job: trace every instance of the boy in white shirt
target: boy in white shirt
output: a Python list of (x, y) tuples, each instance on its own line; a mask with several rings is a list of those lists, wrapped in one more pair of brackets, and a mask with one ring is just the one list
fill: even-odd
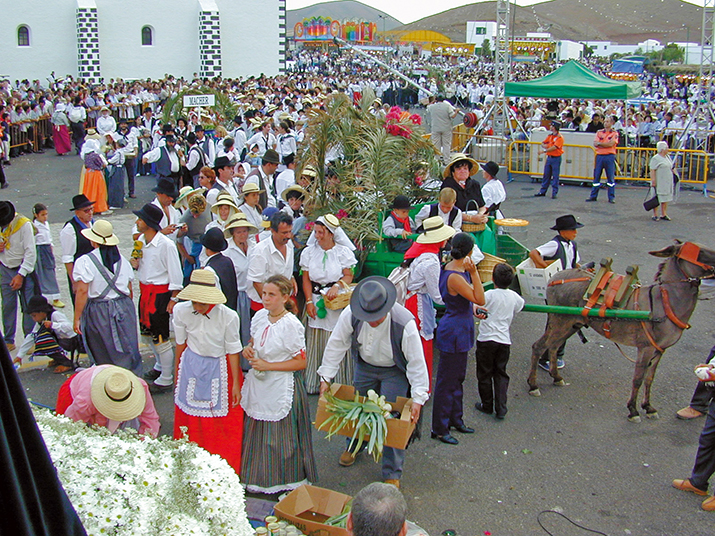
[(485, 307), (488, 311), (488, 316), (480, 322), (476, 350), (478, 388), (481, 401), (475, 404), (476, 409), (489, 415), (495, 410), (497, 419), (504, 419), (507, 412), (506, 406), (509, 377), (505, 371), (509, 359), (511, 342), (510, 335), (510, 326), (515, 314), (523, 309), (524, 299), (515, 292), (508, 288), (514, 278), (514, 269), (507, 264), (501, 263), (494, 267), (492, 278), (495, 288), (485, 293)]

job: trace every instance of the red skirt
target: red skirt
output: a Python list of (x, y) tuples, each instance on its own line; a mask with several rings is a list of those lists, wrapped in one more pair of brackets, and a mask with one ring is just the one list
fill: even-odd
[(71, 392), (70, 385), (72, 380), (76, 374), (73, 374), (62, 384), (59, 390), (56, 405), (55, 412), (60, 415), (64, 415), (68, 407), (72, 404), (73, 400)]
[[(433, 340), (425, 340), (421, 335), (420, 337), (427, 366), (429, 379), (430, 391), (431, 393), (431, 382), (433, 366)], [(415, 294), (407, 299), (404, 306), (412, 313), (416, 321), (418, 332), (421, 328), (421, 322), (418, 313), (418, 294)]]
[(72, 147), (70, 135), (68, 127), (65, 125), (55, 125), (53, 128), (53, 139), (56, 151), (60, 155), (68, 153), (72, 150)]
[(183, 434), (179, 427), (186, 427), (188, 439), (212, 454), (216, 454), (225, 459), (238, 474), (240, 473), (244, 414), (243, 408), (239, 405), (235, 407), (232, 406), (232, 398), (230, 390), (233, 382), (232, 373), (229, 362), (228, 370), (229, 412), (225, 417), (203, 417), (191, 416), (185, 413), (175, 405), (174, 428), (174, 438), (179, 439)]

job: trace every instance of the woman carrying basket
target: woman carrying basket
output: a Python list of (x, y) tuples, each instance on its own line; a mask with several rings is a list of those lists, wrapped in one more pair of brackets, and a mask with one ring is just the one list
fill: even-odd
[[(313, 232), (300, 256), (300, 265), (303, 272), (302, 280), (303, 290), (306, 297), (306, 311), (308, 318), (307, 343), (306, 389), (309, 394), (318, 394), (320, 385), (317, 369), (321, 361), (324, 349), (343, 309), (334, 310), (317, 306), (320, 301), (331, 300), (337, 297), (341, 289), (346, 288), (353, 280), (352, 268), (358, 263), (353, 252), (355, 247), (340, 227), (340, 222), (332, 213), (317, 218)], [(344, 384), (351, 384), (353, 380), (353, 359), (344, 359), (335, 381)], [(325, 296), (320, 292), (327, 289)]]

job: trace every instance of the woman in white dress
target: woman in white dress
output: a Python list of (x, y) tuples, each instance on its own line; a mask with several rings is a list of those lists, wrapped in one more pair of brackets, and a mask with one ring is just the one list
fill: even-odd
[[(306, 388), (309, 394), (319, 393), (320, 382), (316, 372), (322, 358), (323, 352), (342, 310), (332, 310), (322, 307), (318, 309), (318, 302), (325, 297), (332, 299), (336, 297), (341, 289), (352, 282), (353, 278), (352, 268), (358, 263), (353, 251), (354, 247), (340, 227), (340, 222), (332, 213), (318, 218), (315, 224), (313, 232), (307, 243), (307, 247), (301, 252), (300, 265), (303, 272), (302, 280), (303, 290), (306, 297), (306, 311), (308, 318), (307, 347)], [(335, 381), (344, 384), (351, 384), (353, 379), (353, 359), (343, 359)]]
[(246, 414), (243, 439), (241, 479), (250, 492), (272, 494), (317, 481), (317, 474), (312, 445), (310, 416), (303, 376), (306, 363), (305, 354), (305, 332), (302, 324), (291, 310), (295, 307), (290, 297), (293, 287), (285, 276), (277, 275), (269, 278), (263, 286), (262, 297), (264, 308), (257, 312), (251, 322), (251, 341), (242, 351), (252, 368), (247, 374), (241, 393), (241, 404)]
[(658, 207), (654, 208), (652, 218), (655, 222), (657, 220), (672, 221), (667, 214), (667, 207), (668, 203), (673, 201), (674, 197), (673, 162), (668, 156), (669, 148), (666, 141), (660, 141), (656, 144), (657, 154), (652, 157), (650, 161), (650, 171), (651, 187), (654, 188), (659, 200), (661, 216), (658, 218), (657, 213)]

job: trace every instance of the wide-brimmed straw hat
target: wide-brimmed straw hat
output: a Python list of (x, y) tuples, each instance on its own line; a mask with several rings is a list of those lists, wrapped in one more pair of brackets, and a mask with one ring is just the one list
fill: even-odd
[(300, 194), (301, 199), (304, 199), (307, 194), (307, 191), (299, 185), (291, 185), (283, 190), (281, 194), (281, 198), (286, 202), (288, 202), (288, 194), (292, 192), (296, 192)]
[(331, 214), (327, 214), (319, 217), (316, 221), (322, 223), (333, 235), (340, 227), (340, 221), (335, 215)]
[(353, 316), (359, 320), (366, 322), (373, 322), (381, 319), (391, 310), (396, 300), (396, 289), (394, 284), (386, 278), (381, 276), (371, 276), (362, 280), (354, 289), (350, 302), (351, 311)]
[(226, 297), (216, 285), (216, 279), (214, 271), (203, 269), (198, 269), (191, 273), (190, 283), (176, 296), (180, 299), (193, 301), (206, 304), (222, 304), (226, 302)]
[(211, 208), (211, 212), (217, 215), (219, 214), (219, 210), (218, 210), (220, 206), (227, 206), (231, 208), (233, 212), (229, 215), (231, 216), (237, 212), (238, 212), (238, 208), (233, 201), (233, 200), (229, 193), (225, 196), (219, 195), (216, 201)]
[(175, 207), (185, 206), (188, 199), (192, 196), (196, 194), (202, 194), (207, 190), (203, 186), (195, 189), (190, 186), (183, 186), (179, 191), (179, 195), (174, 202)]
[(416, 240), (417, 243), (426, 244), (435, 244), (450, 239), (456, 232), (454, 228), (444, 223), (443, 219), (439, 216), (434, 216), (424, 220), (423, 223), (424, 232), (419, 235)]
[(123, 422), (131, 420), (139, 416), (144, 410), (146, 403), (146, 395), (144, 387), (139, 378), (130, 371), (117, 366), (112, 365), (100, 371), (93, 377), (91, 387), (91, 400), (96, 409), (106, 418), (114, 421)]
[(460, 162), (465, 161), (470, 164), (470, 177), (479, 167), (478, 162), (464, 153), (453, 153), (450, 160), (443, 172), (443, 177), (446, 178), (450, 177), (452, 174), (452, 170), (453, 166)]
[(259, 188), (258, 184), (250, 182), (243, 185), (242, 189), (242, 193), (244, 196), (248, 194), (255, 193), (263, 193), (266, 191)]
[(119, 244), (119, 239), (113, 232), (113, 227), (111, 223), (105, 220), (96, 220), (91, 228), (81, 230), (82, 235), (91, 241), (106, 246), (115, 246)]
[(301, 172), (300, 175), (304, 175), (313, 178), (317, 177), (318, 173), (316, 168), (314, 166), (310, 165), (306, 165)]
[(247, 228), (249, 233), (256, 233), (260, 230), (255, 227), (252, 223), (247, 220), (245, 215), (243, 212), (239, 212), (230, 219), (226, 225), (224, 229), (224, 235), (227, 239), (231, 238), (232, 234), (232, 229), (237, 228)]

